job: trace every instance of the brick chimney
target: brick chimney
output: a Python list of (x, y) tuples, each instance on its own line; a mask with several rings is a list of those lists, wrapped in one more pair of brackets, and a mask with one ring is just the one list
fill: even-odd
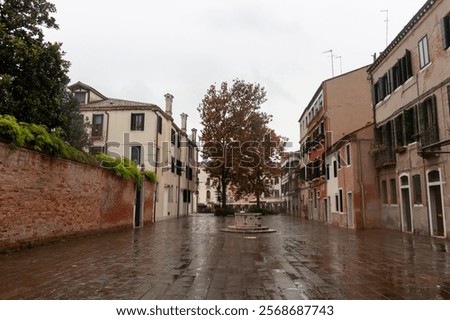
[(173, 100), (174, 96), (168, 93), (164, 95), (166, 103), (165, 112), (170, 116), (172, 116), (172, 110)]

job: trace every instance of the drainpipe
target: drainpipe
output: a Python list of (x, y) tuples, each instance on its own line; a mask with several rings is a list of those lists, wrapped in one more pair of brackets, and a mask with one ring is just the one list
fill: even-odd
[[(158, 150), (159, 144), (159, 139), (158, 124), (156, 127), (156, 135), (155, 160), (155, 175), (157, 179), (158, 177), (158, 164), (159, 148)], [(158, 182), (155, 182), (154, 194), (153, 201), (154, 199), (153, 218), (153, 223), (156, 223), (156, 212), (157, 206), (156, 195), (158, 191)], [(157, 110), (153, 110), (157, 118), (158, 120), (158, 115)]]
[(109, 130), (109, 120), (110, 116), (107, 110), (105, 110), (105, 114), (107, 115), (107, 125), (106, 129), (105, 146), (105, 154), (108, 154), (108, 138), (109, 134), (108, 136)]
[(365, 201), (364, 180), (362, 165), (362, 161), (361, 156), (362, 152), (361, 147), (361, 141), (359, 138), (357, 141), (358, 151), (357, 149), (358, 159), (358, 177), (360, 188), (361, 209), (362, 213), (363, 225), (363, 229), (366, 229), (366, 214)]
[[(376, 109), (375, 111), (376, 106), (374, 97), (373, 86), (373, 77), (372, 73), (370, 73), (368, 78), (370, 85), (371, 91), (372, 106), (373, 120), (373, 129), (374, 143), (378, 142), (377, 139), (377, 134), (376, 127), (377, 123), (376, 118)], [(380, 186), (380, 176), (379, 171), (380, 170), (376, 169), (376, 181), (377, 185), (376, 189), (379, 197), (378, 203), (379, 219), (379, 223), (381, 227), (383, 223), (382, 213), (383, 207), (382, 202), (380, 198), (381, 193)], [(365, 215), (362, 216), (365, 218)], [(376, 166), (376, 162), (375, 160), (375, 164)]]

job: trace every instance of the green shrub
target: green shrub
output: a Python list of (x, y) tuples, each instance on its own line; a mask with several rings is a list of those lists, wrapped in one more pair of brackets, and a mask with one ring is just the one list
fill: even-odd
[(154, 183), (158, 182), (157, 181), (157, 174), (156, 176), (155, 172), (149, 170), (145, 170), (143, 173), (146, 179), (148, 179), (148, 180), (153, 182)]
[(27, 131), (24, 131), (23, 129), (14, 117), (9, 115), (0, 115), (0, 136), (5, 140), (10, 141), (13, 146), (20, 147), (24, 145), (26, 140), (30, 138), (26, 135), (31, 134)]
[(116, 175), (125, 179), (131, 180), (135, 182), (136, 185), (139, 189), (142, 185), (142, 177), (139, 170), (137, 166), (134, 162), (129, 159), (124, 157), (122, 158), (114, 158), (108, 155), (104, 154), (99, 154), (95, 157), (101, 161), (100, 166), (104, 168), (112, 169)]
[[(102, 154), (94, 157), (73, 147), (60, 138), (61, 133), (57, 130), (50, 132), (44, 125), (31, 124), (22, 122), (18, 123), (14, 117), (9, 115), (0, 115), (0, 138), (9, 142), (16, 147), (25, 147), (60, 158), (71, 160), (86, 164), (94, 165), (113, 169), (116, 175), (123, 178), (133, 180), (138, 188), (142, 186), (142, 176), (138, 168), (134, 162), (126, 158), (118, 159)], [(157, 178), (156, 174), (149, 170), (143, 172), (145, 177), (151, 181), (156, 182)]]
[(54, 156), (62, 158), (90, 164), (96, 163), (94, 159), (83, 152), (72, 147), (59, 137), (57, 131), (53, 132), (48, 132), (48, 129), (42, 125), (30, 124), (22, 122), (18, 123), (14, 117), (9, 115), (0, 115), (0, 138), (9, 142), (16, 147), (25, 147)]
[(233, 208), (225, 207), (226, 208), (219, 207), (215, 209), (214, 215), (217, 216), (223, 216), (234, 215), (235, 212)]

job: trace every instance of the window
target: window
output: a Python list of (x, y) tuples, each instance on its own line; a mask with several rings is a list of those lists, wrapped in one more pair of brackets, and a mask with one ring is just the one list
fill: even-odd
[(350, 148), (350, 144), (347, 144), (346, 147), (346, 165), (349, 166), (351, 165), (351, 157)]
[(413, 203), (416, 205), (422, 204), (422, 200), (421, 185), (420, 175), (415, 175), (412, 177), (413, 187)]
[(144, 129), (144, 124), (145, 114), (141, 113), (137, 114), (132, 114), (131, 117), (131, 130), (139, 131), (143, 131)]
[(210, 201), (211, 197), (211, 193), (208, 189), (206, 193), (206, 198), (208, 202)]
[(404, 125), (404, 130), (406, 142), (407, 144), (417, 141), (418, 135), (417, 121), (416, 118), (417, 118), (416, 113), (416, 106), (405, 111), (403, 115)]
[(186, 168), (186, 178), (190, 180), (194, 179), (193, 178), (193, 169), (187, 165)]
[(85, 92), (75, 92), (74, 94), (75, 98), (78, 102), (82, 104), (86, 103), (86, 99), (87, 93)]
[(392, 126), (392, 121), (390, 121), (381, 127), (381, 143), (388, 147), (391, 147), (394, 143), (394, 136)]
[(374, 103), (376, 104), (381, 101), (398, 87), (407, 81), (412, 75), (411, 52), (408, 50), (406, 50), (405, 54), (402, 58), (398, 60), (396, 64), (390, 69), (381, 77), (378, 80), (374, 85), (373, 88)]
[(103, 114), (94, 114), (93, 116), (92, 133), (92, 137), (102, 137), (103, 135)]
[(419, 51), (419, 57), (420, 67), (421, 69), (428, 65), (430, 61), (429, 53), (428, 38), (429, 37), (425, 36), (419, 41), (418, 45)]
[(132, 146), (131, 149), (131, 159), (136, 165), (140, 165), (142, 163), (141, 158), (141, 146)]
[(387, 188), (387, 184), (386, 180), (383, 180), (381, 183), (381, 192), (382, 200), (383, 204), (387, 204), (388, 203)]
[(182, 166), (182, 162), (179, 160), (177, 160), (176, 163), (176, 171), (177, 175), (181, 176), (182, 174), (183, 169)]
[(335, 206), (336, 212), (339, 212), (339, 197), (337, 193), (335, 196)]
[(395, 128), (395, 134), (396, 146), (399, 147), (405, 145), (404, 140), (405, 142), (404, 135), (404, 128), (403, 124), (404, 122), (404, 118), (403, 114), (400, 114), (400, 115), (396, 117), (394, 122)]
[(171, 144), (174, 145), (176, 144), (176, 133), (174, 129), (171, 129)]
[(390, 179), (390, 190), (391, 200), (391, 204), (397, 204), (397, 197), (396, 180), (394, 179)]
[(93, 155), (104, 153), (103, 148), (104, 147), (100, 147), (92, 146), (90, 147), (89, 148), (89, 152), (92, 156)]
[(162, 118), (161, 116), (157, 116), (157, 132), (161, 134), (162, 134)]
[(437, 170), (433, 170), (428, 173), (428, 182), (432, 183), (433, 182), (440, 182), (440, 172)]
[(432, 143), (439, 141), (439, 129), (437, 115), (436, 100), (435, 96), (432, 96), (426, 99), (425, 99), (423, 103), (419, 105), (417, 112), (418, 117), (418, 125), (420, 132), (420, 138), (422, 146), (426, 146)]
[(443, 48), (446, 49), (450, 47), (450, 14), (449, 14), (442, 19), (442, 32)]
[(333, 174), (334, 178), (337, 178), (337, 168), (338, 164), (337, 166), (337, 161), (335, 160), (333, 160)]
[(408, 187), (409, 185), (408, 176), (402, 176), (400, 179), (400, 183), (402, 187)]
[(341, 189), (339, 189), (339, 212), (341, 212), (342, 214), (343, 210), (343, 190)]
[(448, 105), (450, 111), (450, 86), (447, 87), (448, 101)]
[(183, 202), (186, 203), (190, 203), (191, 201), (191, 191), (187, 189), (184, 189), (183, 192)]

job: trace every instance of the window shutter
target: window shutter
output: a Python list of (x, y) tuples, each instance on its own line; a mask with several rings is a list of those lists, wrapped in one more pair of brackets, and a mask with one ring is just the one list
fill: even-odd
[(443, 48), (444, 50), (450, 47), (450, 15), (446, 16), (441, 20), (441, 32), (442, 42)]
[(411, 52), (408, 50), (406, 50), (405, 58), (406, 66), (406, 77), (405, 81), (409, 79), (413, 75), (412, 70), (411, 56)]
[(157, 116), (157, 129), (158, 133), (162, 134), (160, 133), (162, 133), (162, 118), (159, 116)]
[(448, 100), (448, 104), (450, 110), (450, 86), (448, 86), (447, 88)]

